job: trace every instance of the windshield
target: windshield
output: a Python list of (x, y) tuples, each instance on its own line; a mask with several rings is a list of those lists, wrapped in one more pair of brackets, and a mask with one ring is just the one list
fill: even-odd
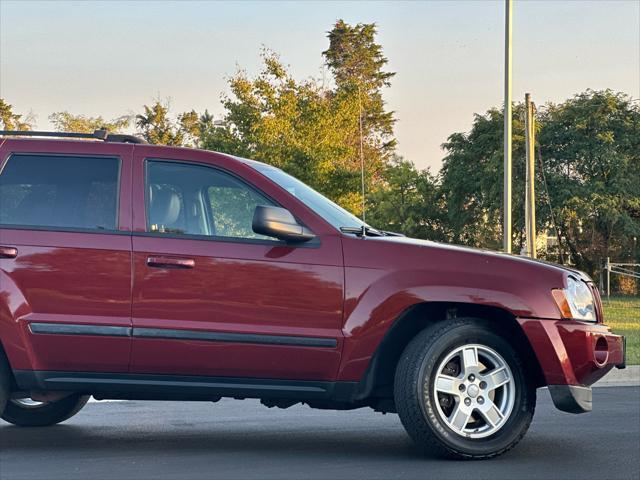
[(348, 227), (362, 228), (363, 223), (361, 220), (294, 177), (277, 168), (256, 162), (251, 162), (249, 165), (279, 185), (297, 198), (337, 229)]

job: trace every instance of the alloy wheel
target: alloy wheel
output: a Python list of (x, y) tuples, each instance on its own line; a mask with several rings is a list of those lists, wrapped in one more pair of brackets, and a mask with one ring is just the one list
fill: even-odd
[(454, 433), (466, 438), (483, 438), (494, 434), (505, 425), (513, 409), (516, 394), (514, 377), (505, 359), (497, 352), (488, 346), (477, 344), (470, 344), (456, 348), (447, 354), (437, 368), (434, 379), (431, 383), (426, 378), (423, 387), (423, 402), (429, 388), (433, 389), (433, 398), (437, 399), (436, 409), (441, 421)]

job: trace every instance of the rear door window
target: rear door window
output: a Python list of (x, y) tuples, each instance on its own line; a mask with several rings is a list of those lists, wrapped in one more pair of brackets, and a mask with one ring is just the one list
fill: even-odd
[(115, 157), (97, 157), (50, 155), (27, 155), (19, 154), (9, 158), (0, 175), (0, 225), (23, 227), (43, 227), (88, 230), (99, 230), (112, 231), (117, 229), (118, 191), (120, 160)]

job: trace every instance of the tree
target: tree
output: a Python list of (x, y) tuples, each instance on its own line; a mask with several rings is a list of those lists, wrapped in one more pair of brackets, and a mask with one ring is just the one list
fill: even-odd
[(377, 28), (375, 24), (358, 24), (353, 27), (340, 18), (328, 34), (330, 44), (328, 49), (323, 54), (327, 64), (334, 74), (336, 84), (340, 87), (346, 87), (361, 84), (367, 94), (378, 92), (381, 88), (390, 86), (390, 79), (396, 74), (392, 72), (384, 72), (383, 69), (389, 60), (383, 56), (381, 45), (375, 42), (375, 37), (377, 33)]
[[(451, 242), (496, 249), (501, 249), (502, 237), (501, 221), (502, 217), (503, 139), (503, 111), (491, 108), (485, 115), (476, 115), (470, 132), (452, 134), (443, 146), (447, 153), (440, 172), (441, 192), (446, 208), (446, 221)], [(515, 250), (522, 248), (524, 223), (523, 213), (524, 205), (524, 125), (521, 119), (522, 105), (516, 105), (513, 124), (513, 226)], [(540, 214), (537, 219), (541, 226), (544, 219)]]
[(151, 106), (143, 105), (144, 113), (136, 115), (136, 125), (141, 136), (148, 142), (154, 144), (176, 146), (200, 146), (201, 138), (213, 127), (213, 118), (207, 111), (201, 116), (194, 110), (179, 114), (174, 120), (170, 115), (170, 107), (168, 102), (157, 99)]
[(183, 133), (178, 130), (173, 121), (168, 117), (169, 109), (169, 104), (156, 100), (151, 106), (143, 105), (144, 113), (136, 115), (136, 124), (142, 137), (149, 143), (163, 145), (181, 145), (183, 140)]
[(177, 130), (183, 132), (182, 144), (186, 146), (201, 147), (201, 140), (206, 137), (208, 133), (214, 126), (213, 116), (206, 109), (204, 114), (200, 115), (194, 110), (191, 111), (180, 114), (177, 119)]
[[(550, 258), (557, 260), (564, 258), (579, 268), (596, 275), (605, 257), (638, 259), (634, 238), (640, 236), (640, 108), (626, 95), (609, 91), (588, 91), (557, 105), (549, 104), (539, 109), (537, 138), (540, 161), (536, 182), (538, 197), (537, 222), (539, 231), (552, 230), (556, 225), (560, 233), (560, 250), (566, 255)], [(444, 145), (447, 152), (440, 175), (442, 195), (447, 208), (449, 235), (453, 242), (499, 249), (501, 237), (502, 199), (502, 156), (503, 114), (499, 109), (491, 109), (484, 115), (476, 115), (471, 132), (452, 134)], [(523, 246), (524, 157), (522, 105), (516, 105), (514, 119), (514, 139), (513, 212), (515, 245)]]
[(102, 116), (93, 117), (82, 115), (75, 115), (65, 111), (52, 113), (49, 117), (50, 122), (52, 122), (57, 132), (66, 132), (92, 133), (96, 130), (105, 129), (113, 133), (120, 132), (128, 127), (131, 120), (129, 116), (122, 116), (110, 121), (105, 121)]
[(242, 71), (237, 72), (229, 81), (232, 96), (223, 96), (223, 104), (226, 112), (222, 124), (211, 128), (203, 140), (203, 147), (266, 162), (281, 168), (304, 181), (343, 205), (355, 211), (359, 203), (358, 187), (359, 183), (359, 170), (354, 170), (352, 160), (357, 155), (352, 140), (358, 125), (357, 104), (354, 97), (338, 97), (330, 95), (314, 80), (295, 81), (277, 55), (265, 49), (262, 53), (263, 68), (256, 78), (251, 79)]
[(256, 159), (279, 167), (304, 181), (355, 213), (361, 212), (360, 179), (360, 123), (362, 119), (362, 144), (366, 165), (368, 190), (380, 180), (380, 173), (391, 157), (395, 146), (393, 135), (393, 113), (385, 111), (381, 93), (383, 87), (388, 86), (393, 73), (382, 71), (388, 60), (383, 57), (380, 45), (375, 43), (376, 26), (359, 24), (353, 27), (339, 20), (329, 34), (329, 49), (323, 53), (328, 67), (334, 77), (334, 88), (329, 88), (313, 79), (296, 81), (276, 54), (268, 50), (262, 51), (263, 69), (255, 78), (249, 78), (244, 71), (238, 71), (229, 81), (231, 94), (222, 97), (225, 114), (222, 124), (207, 130), (202, 142), (203, 147)]
[(421, 171), (417, 170), (413, 163), (396, 156), (391, 163), (385, 167), (381, 175), (382, 181), (371, 193), (368, 199), (369, 212), (367, 218), (368, 222), (378, 228), (391, 231), (399, 232), (412, 237), (439, 240), (445, 239), (442, 224), (442, 210), (439, 197), (439, 187), (435, 178), (427, 170)]
[(358, 107), (358, 120), (362, 122), (362, 138), (359, 130), (349, 137), (350, 150), (356, 153), (350, 160), (355, 171), (360, 166), (360, 143), (361, 139), (367, 174), (370, 178), (369, 184), (373, 185), (386, 163), (392, 159), (397, 144), (392, 131), (395, 123), (394, 113), (386, 110), (382, 95), (383, 88), (390, 86), (390, 82), (395, 73), (383, 71), (388, 61), (383, 55), (381, 45), (375, 42), (377, 28), (375, 24), (359, 24), (352, 26), (339, 19), (328, 34), (329, 48), (323, 52), (326, 64), (333, 75), (337, 89), (329, 93), (336, 98), (350, 98)]
[(23, 120), (23, 115), (17, 114), (13, 112), (13, 106), (9, 104), (2, 98), (0, 98), (0, 130), (11, 130), (24, 131), (31, 130), (32, 126), (32, 121), (28, 118)]
[(640, 261), (634, 239), (640, 236), (640, 107), (626, 95), (609, 90), (599, 91), (588, 90), (558, 105), (548, 104), (541, 116), (542, 128), (539, 136), (540, 152), (543, 161), (557, 224), (560, 230), (563, 246), (569, 253), (577, 267), (596, 273), (607, 257)]

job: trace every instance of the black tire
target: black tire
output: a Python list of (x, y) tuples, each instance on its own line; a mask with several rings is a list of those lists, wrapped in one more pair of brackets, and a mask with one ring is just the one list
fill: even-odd
[(11, 374), (9, 365), (1, 346), (0, 347), (0, 415), (4, 410), (6, 405), (10, 394), (11, 388)]
[(31, 427), (41, 427), (53, 425), (64, 421), (70, 418), (79, 412), (88, 401), (89, 397), (75, 394), (63, 398), (59, 400), (45, 403), (39, 406), (25, 406), (14, 400), (9, 400), (1, 417), (5, 421), (18, 426)]
[[(523, 438), (533, 418), (536, 400), (536, 393), (521, 357), (509, 342), (492, 329), (490, 323), (479, 319), (462, 318), (437, 324), (420, 332), (408, 345), (401, 356), (397, 366), (394, 384), (395, 405), (403, 425), (420, 450), (451, 458), (472, 459), (488, 459), (499, 455), (511, 449)], [(471, 435), (456, 431), (448, 425), (443, 417), (443, 400), (432, 387), (437, 371), (450, 353), (463, 346), (476, 344), (485, 346), (499, 354), (508, 365), (513, 380), (509, 385), (513, 407), (497, 431), (490, 433), (491, 426), (487, 425), (488, 437), (471, 439)], [(452, 404), (457, 405), (463, 400), (461, 395)], [(483, 422), (483, 417), (475, 421), (473, 416), (470, 421)]]

